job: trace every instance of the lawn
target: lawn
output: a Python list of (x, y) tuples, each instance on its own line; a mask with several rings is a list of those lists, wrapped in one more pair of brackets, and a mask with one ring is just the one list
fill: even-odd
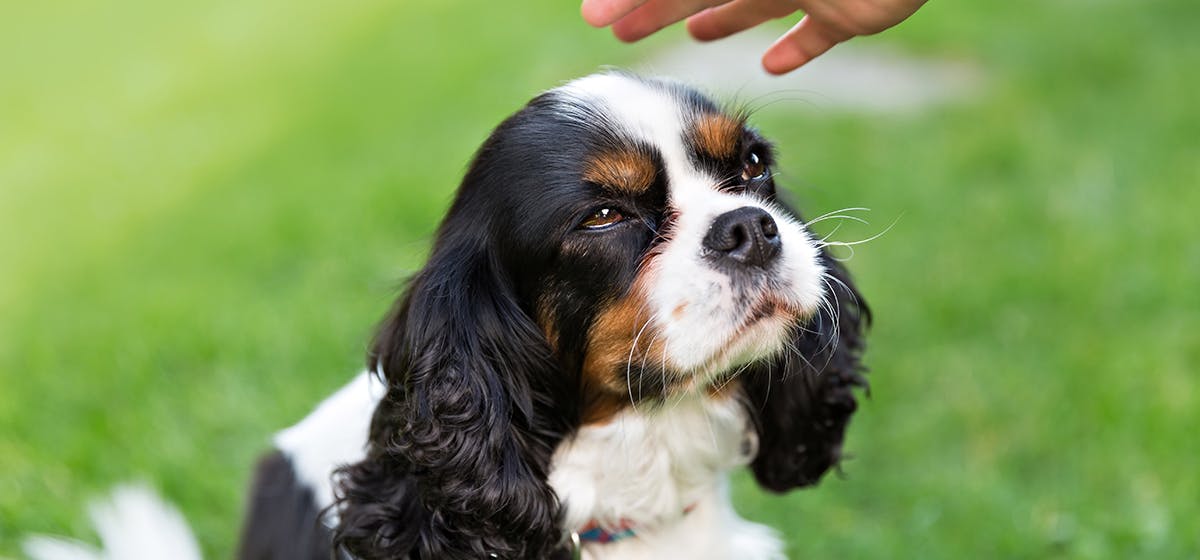
[[(0, 506), (0, 556), (17, 556), (20, 535), (43, 531), (92, 539), (83, 504), (120, 481), (145, 479), (181, 506), (211, 559), (231, 556), (250, 468), (274, 431), (294, 421), (358, 369), (373, 324), (392, 300), (401, 279), (419, 265), (469, 155), (494, 125), (534, 93), (604, 65), (629, 65), (684, 38), (678, 29), (630, 47), (581, 24), (575, 1), (301, 3), (276, 1), (9, 3), (0, 8)], [(737, 480), (739, 510), (784, 531), (795, 558), (1197, 558), (1200, 550), (1200, 230), (1200, 5), (1193, 0), (933, 2), (904, 27), (861, 43), (971, 62), (983, 71), (987, 85), (971, 99), (898, 116), (822, 110), (820, 99), (770, 103), (754, 120), (783, 147), (785, 182), (809, 213), (868, 205), (873, 226), (838, 231), (846, 240), (897, 224), (881, 238), (859, 247), (850, 264), (877, 315), (868, 356), (873, 387), (849, 433), (850, 462), (818, 488), (781, 497), (764, 494), (744, 475)]]

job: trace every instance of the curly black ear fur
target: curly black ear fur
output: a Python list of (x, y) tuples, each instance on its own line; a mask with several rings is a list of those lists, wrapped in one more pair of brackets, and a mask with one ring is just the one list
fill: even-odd
[(780, 492), (817, 483), (828, 470), (840, 461), (845, 430), (857, 405), (854, 388), (866, 386), (860, 358), (864, 348), (864, 332), (870, 321), (870, 312), (845, 268), (823, 251), (822, 262), (827, 272), (827, 303), (802, 328), (798, 328), (788, 352), (769, 363), (759, 365), (743, 377), (742, 386), (759, 435), (759, 452), (750, 466), (757, 480), (765, 489)]
[(548, 558), (562, 543), (558, 500), (546, 481), (552, 451), (569, 429), (563, 409), (572, 393), (554, 364), (544, 337), (522, 308), (483, 240), (453, 233), (443, 232), (426, 268), (412, 281), (406, 294), (381, 327), (369, 358), (371, 368), (386, 379), (388, 390), (373, 418), (367, 459), (341, 470), (335, 544), (361, 559)]

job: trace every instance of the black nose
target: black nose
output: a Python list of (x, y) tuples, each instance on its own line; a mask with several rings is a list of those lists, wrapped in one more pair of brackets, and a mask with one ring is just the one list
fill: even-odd
[(769, 213), (760, 208), (748, 206), (724, 213), (715, 218), (703, 240), (704, 247), (712, 251), (715, 258), (722, 260), (730, 260), (744, 266), (766, 267), (780, 253), (781, 245), (777, 225)]

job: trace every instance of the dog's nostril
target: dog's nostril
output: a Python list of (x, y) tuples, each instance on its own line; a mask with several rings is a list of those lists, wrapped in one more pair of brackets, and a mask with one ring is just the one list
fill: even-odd
[(727, 250), (732, 250), (744, 245), (751, 237), (744, 224), (734, 224), (730, 232), (729, 240), (730, 242), (726, 244)]
[(748, 206), (719, 215), (713, 222), (703, 241), (705, 247), (713, 252), (714, 258), (731, 261), (740, 265), (764, 267), (772, 261), (780, 252), (781, 242), (777, 225), (771, 215), (761, 208)]
[(761, 230), (766, 238), (774, 238), (778, 237), (778, 228), (776, 223), (771, 216), (767, 215), (760, 220)]

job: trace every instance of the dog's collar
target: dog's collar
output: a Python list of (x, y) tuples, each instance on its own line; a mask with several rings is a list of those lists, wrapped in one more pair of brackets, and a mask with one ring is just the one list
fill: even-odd
[[(637, 534), (634, 528), (634, 523), (629, 520), (623, 519), (614, 527), (605, 527), (595, 520), (591, 520), (579, 529), (571, 533), (570, 537), (572, 549), (572, 560), (582, 560), (582, 543), (592, 543), (605, 544), (615, 542), (636, 536)], [(697, 504), (692, 504), (683, 509), (683, 515), (689, 514), (696, 508)]]
[(632, 523), (627, 520), (622, 520), (616, 527), (608, 528), (602, 527), (597, 521), (593, 520), (575, 532), (580, 542), (587, 542), (606, 543), (613, 542), (636, 536)]

